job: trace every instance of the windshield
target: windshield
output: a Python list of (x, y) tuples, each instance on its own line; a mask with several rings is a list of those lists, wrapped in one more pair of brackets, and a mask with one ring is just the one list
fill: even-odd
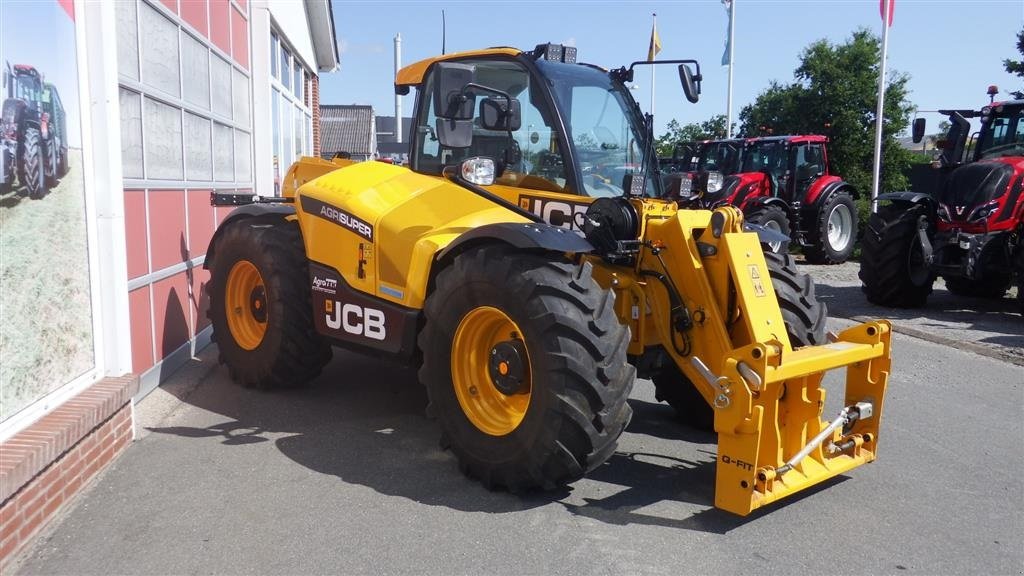
[(787, 152), (785, 143), (781, 141), (768, 141), (766, 142), (756, 142), (748, 145), (743, 152), (741, 172), (758, 172), (767, 171), (776, 176), (781, 176), (786, 172)]
[(1000, 107), (993, 111), (993, 115), (983, 120), (976, 158), (982, 158), (1004, 156), (1024, 156), (1024, 107), (1020, 106), (1013, 107)]
[(702, 149), (697, 166), (697, 171), (716, 171), (726, 175), (736, 174), (741, 166), (742, 145), (741, 141), (708, 142)]
[(568, 140), (572, 143), (580, 168), (581, 184), (586, 195), (598, 197), (622, 196), (623, 176), (641, 172), (645, 159), (649, 168), (645, 196), (655, 196), (659, 193), (660, 179), (655, 176), (656, 155), (650, 151), (645, 157), (646, 133), (641, 112), (623, 85), (613, 82), (606, 72), (587, 66), (538, 61), (537, 65), (551, 84), (551, 89), (562, 116), (565, 120)]
[(15, 74), (15, 97), (26, 100), (31, 102), (40, 100), (40, 93), (41, 87), (39, 81), (35, 78), (26, 74)]

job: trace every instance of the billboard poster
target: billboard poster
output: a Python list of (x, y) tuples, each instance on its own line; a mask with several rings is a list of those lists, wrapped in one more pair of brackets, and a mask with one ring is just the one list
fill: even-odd
[(95, 367), (89, 256), (83, 172), (74, 0), (5, 1), (0, 1), (0, 66), (3, 76), (0, 127), (0, 355), (0, 422)]

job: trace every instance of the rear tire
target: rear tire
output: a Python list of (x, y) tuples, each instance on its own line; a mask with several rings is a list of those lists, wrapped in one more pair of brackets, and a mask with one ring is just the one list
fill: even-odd
[[(826, 339), (827, 306), (816, 299), (813, 281), (810, 276), (799, 271), (792, 255), (766, 252), (765, 257), (774, 288), (791, 343), (792, 348), (824, 344)], [(671, 363), (653, 378), (656, 399), (666, 402), (675, 409), (679, 420), (699, 430), (713, 430), (714, 420), (714, 410), (704, 399), (700, 393), (675, 364)]]
[(925, 206), (915, 205), (904, 209), (897, 205), (880, 207), (878, 213), (871, 215), (862, 245), (859, 277), (863, 284), (863, 291), (870, 302), (883, 306), (909, 308), (923, 306), (932, 290), (935, 276), (924, 261), (920, 244), (917, 238), (918, 228), (928, 219)]
[(988, 278), (981, 280), (976, 280), (960, 277), (943, 277), (947, 289), (952, 293), (959, 296), (978, 298), (987, 298), (998, 299), (1004, 296), (1011, 283), (1011, 279), (1008, 275), (1007, 277)]
[(314, 329), (308, 268), (300, 231), (296, 224), (255, 219), (245, 219), (227, 225), (216, 243), (209, 287), (210, 301), (208, 314), (213, 326), (213, 339), (218, 344), (221, 363), (226, 364), (233, 380), (245, 386), (259, 388), (292, 387), (304, 384), (318, 375), (332, 354), (329, 344)]
[[(745, 221), (752, 224), (760, 225), (790, 237), (791, 233), (791, 225), (786, 211), (780, 206), (775, 204), (759, 205), (746, 210), (744, 216)], [(780, 242), (762, 244), (766, 251), (778, 254), (788, 253), (790, 240)]]
[[(558, 256), (523, 253), (505, 246), (493, 245), (465, 252), (437, 275), (436, 286), (425, 304), (426, 323), (418, 340), (424, 359), (419, 374), (430, 398), (429, 412), (438, 418), (442, 431), (442, 445), (451, 449), (465, 474), (478, 479), (490, 489), (503, 488), (516, 491), (538, 487), (548, 489), (576, 480), (609, 458), (633, 412), (627, 402), (636, 371), (626, 360), (630, 329), (620, 323), (614, 311), (614, 293), (601, 288), (591, 277), (591, 264), (575, 265)], [(520, 369), (510, 372), (520, 383), (516, 389), (503, 391), (493, 364), (496, 350), (502, 354), (519, 349)]]
[(47, 187), (51, 188), (57, 185), (58, 181), (58, 167), (59, 159), (58, 144), (55, 138), (51, 137), (50, 139), (43, 142), (43, 146), (45, 150), (44, 180)]
[(841, 191), (833, 194), (821, 204), (814, 224), (808, 236), (808, 246), (803, 247), (803, 252), (808, 262), (816, 264), (839, 264), (845, 262), (853, 254), (858, 228), (857, 208), (849, 192)]

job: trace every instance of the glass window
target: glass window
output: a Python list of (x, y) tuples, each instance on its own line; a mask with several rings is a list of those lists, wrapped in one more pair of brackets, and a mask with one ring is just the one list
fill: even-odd
[(134, 80), (139, 81), (139, 62), (137, 12), (137, 5), (135, 0), (115, 2), (118, 60), (118, 70), (120, 74)]
[(280, 131), (280, 93), (275, 89), (271, 88), (272, 120), (272, 158), (275, 188), (275, 193), (280, 182), (281, 176), (281, 154)]
[(306, 155), (313, 156), (312, 133), (312, 120), (310, 116), (306, 115), (305, 119), (306, 133), (306, 141), (304, 150)]
[(249, 133), (235, 129), (234, 134), (234, 152), (235, 180), (238, 182), (246, 182), (251, 180), (251, 170), (250, 137)]
[(249, 127), (250, 106), (249, 99), (249, 77), (236, 69), (232, 68), (233, 82), (233, 118), (235, 122), (243, 126)]
[(296, 60), (294, 63), (293, 78), (294, 76), (294, 93), (299, 100), (301, 100), (303, 96), (303, 69), (300, 63)]
[(146, 3), (140, 3), (140, 30), (143, 41), (141, 43), (141, 59), (142, 81), (148, 85), (175, 96), (180, 95), (178, 27)]
[(139, 93), (128, 90), (120, 87), (119, 92), (123, 176), (127, 178), (143, 178), (144, 174), (143, 167), (142, 113), (141, 97)]
[(282, 128), (282, 143), (283, 149), (281, 170), (282, 174), (286, 173), (288, 169), (294, 161), (294, 151), (291, 133), (293, 106), (282, 96), (281, 106), (282, 120), (281, 124)]
[(294, 129), (292, 134), (295, 153), (297, 158), (303, 154), (303, 132), (304, 116), (302, 112), (296, 109), (294, 112)]
[(211, 59), (211, 71), (213, 112), (228, 118), (232, 118), (232, 94), (231, 90), (232, 76), (231, 66), (228, 62), (218, 56), (214, 55)]
[(210, 109), (210, 74), (209, 51), (207, 47), (188, 34), (182, 33), (183, 83), (184, 99), (188, 102), (204, 109)]
[(280, 52), (281, 74), (281, 80), (286, 90), (291, 90), (291, 79), (290, 54), (283, 46)]
[(280, 79), (280, 74), (278, 60), (279, 41), (276, 34), (271, 34), (271, 47), (270, 56), (272, 77)]
[(166, 179), (179, 180), (183, 179), (182, 122), (182, 115), (180, 109), (146, 98), (144, 105), (144, 124), (146, 177), (150, 179)]
[(214, 179), (217, 181), (232, 181), (234, 177), (233, 168), (233, 147), (234, 145), (232, 129), (228, 126), (217, 123), (214, 123), (213, 141), (214, 155)]
[[(469, 148), (450, 148), (441, 145), (437, 135), (444, 121), (435, 117), (433, 102), (433, 76), (425, 83), (426, 97), (422, 100), (427, 107), (424, 121), (416, 127), (416, 151), (415, 165), (418, 172), (439, 173), (443, 166), (454, 164), (465, 158), (473, 156), (486, 156), (501, 161), (508, 150), (520, 149), (520, 161), (504, 168), (496, 184), (551, 191), (563, 191), (566, 185), (565, 169), (559, 147), (557, 134), (552, 125), (552, 117), (540, 97), (530, 90), (530, 78), (519, 63), (503, 61), (476, 61), (477, 83), (506, 92), (519, 100), (522, 113), (521, 125), (509, 139), (508, 132), (483, 129), (479, 116), (473, 119), (473, 137)], [(504, 99), (480, 93), (473, 108), (478, 116), (482, 100), (492, 100), (504, 103)]]
[(186, 177), (190, 180), (209, 181), (213, 180), (213, 165), (211, 145), (211, 123), (208, 119), (186, 112), (185, 116), (186, 156)]

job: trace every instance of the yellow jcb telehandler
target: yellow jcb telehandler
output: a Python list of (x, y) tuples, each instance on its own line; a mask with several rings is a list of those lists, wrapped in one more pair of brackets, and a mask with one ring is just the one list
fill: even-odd
[[(627, 400), (636, 377), (653, 378), (659, 396), (696, 424), (715, 428), (719, 439), (715, 506), (741, 515), (875, 459), (890, 358), (890, 325), (873, 320), (826, 337), (824, 307), (815, 300), (812, 280), (798, 271), (789, 255), (765, 255), (760, 243), (776, 240), (768, 230), (747, 231), (737, 209), (680, 210), (674, 200), (682, 191), (678, 178), (659, 176), (650, 123), (626, 88), (637, 65), (676, 64), (687, 99), (697, 102), (701, 68), (692, 60), (640, 62), (612, 71), (576, 62), (576, 48), (545, 44), (531, 51), (500, 48), (444, 55), (412, 64), (396, 74), (396, 91), (417, 93), (409, 166), (302, 158), (288, 170), (280, 197), (213, 194), (215, 205), (240, 205), (218, 229), (208, 250), (210, 315), (221, 358), (236, 381), (255, 387), (294, 386), (315, 378), (338, 346), (415, 363), (443, 437), (465, 472), (490, 487), (519, 491), (573, 482), (608, 459), (632, 414)], [(823, 421), (825, 371), (846, 368), (845, 409)]]

